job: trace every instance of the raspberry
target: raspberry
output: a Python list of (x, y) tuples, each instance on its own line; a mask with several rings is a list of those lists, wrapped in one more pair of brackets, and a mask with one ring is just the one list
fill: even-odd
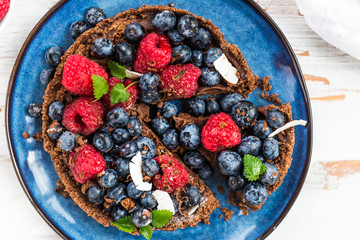
[(129, 79), (119, 79), (115, 77), (112, 77), (108, 79), (109, 89), (109, 93), (102, 98), (102, 102), (108, 109), (112, 109), (118, 107), (120, 107), (126, 110), (127, 110), (132, 107), (135, 103), (138, 95), (138, 89), (137, 84), (134, 84), (128, 88), (127, 87), (127, 91), (131, 94), (128, 100), (123, 103), (119, 103), (114, 105), (111, 104), (110, 97), (110, 93), (112, 88), (118, 83), (123, 84), (124, 84), (126, 88), (127, 86), (134, 82), (133, 80)]
[(62, 85), (69, 91), (75, 94), (79, 95), (83, 95), (92, 96), (93, 94), (93, 82), (91, 76), (94, 75), (98, 75), (108, 80), (108, 75), (102, 67), (96, 63), (82, 56), (76, 55), (72, 55), (67, 58), (64, 68), (62, 79)]
[(230, 116), (222, 112), (211, 116), (202, 130), (202, 140), (203, 146), (207, 149), (211, 151), (216, 151), (221, 149), (218, 148), (230, 148), (237, 145), (241, 143), (241, 135), (238, 127), (231, 118)]
[(103, 122), (103, 118), (105, 111), (103, 105), (99, 102), (94, 102), (94, 99), (89, 97), (81, 97), (67, 105), (64, 111), (62, 123), (68, 130), (74, 133), (80, 133), (84, 135), (88, 135), (94, 132)]
[(83, 146), (72, 151), (69, 155), (69, 167), (76, 181), (80, 183), (84, 183), (89, 180), (95, 178), (97, 174), (105, 170), (106, 166), (105, 160), (100, 153), (96, 151), (96, 150), (93, 146), (88, 144), (84, 144)]
[(10, 4), (10, 0), (0, 0), (0, 21), (5, 17), (9, 10)]
[(145, 73), (150, 71), (153, 72), (159, 72), (167, 66), (170, 62), (172, 56), (171, 53), (171, 46), (169, 40), (165, 36), (159, 35), (155, 33), (149, 33), (140, 43), (139, 48), (137, 52), (137, 56), (133, 64), (134, 70), (141, 73)]
[(187, 172), (185, 168), (174, 158), (170, 156), (165, 155), (161, 155), (154, 158), (159, 165), (161, 169), (159, 173), (153, 177), (153, 183), (157, 189), (165, 191), (169, 193), (173, 192), (176, 189), (185, 186), (188, 181), (189, 177)]
[(160, 79), (161, 81), (160, 88), (177, 96), (188, 98), (195, 94), (196, 90), (198, 89), (198, 85), (197, 81), (201, 74), (201, 70), (197, 67), (191, 64), (184, 65), (170, 65), (164, 69), (161, 73)]

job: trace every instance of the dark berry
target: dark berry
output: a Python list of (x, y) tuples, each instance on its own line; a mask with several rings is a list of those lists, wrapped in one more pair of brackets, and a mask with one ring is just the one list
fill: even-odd
[(64, 53), (64, 50), (60, 47), (51, 47), (47, 49), (45, 53), (45, 58), (48, 63), (53, 66), (57, 66), (59, 64)]
[(253, 103), (248, 101), (243, 100), (239, 102), (239, 103), (232, 107), (231, 114), (232, 117), (235, 123), (240, 127), (249, 127), (252, 123), (254, 119), (256, 119), (258, 113), (256, 107)]
[(279, 155), (279, 144), (277, 140), (273, 138), (268, 138), (263, 141), (262, 152), (264, 157), (271, 160), (277, 158)]
[(152, 195), (151, 191), (147, 191), (149, 192), (145, 192), (145, 194), (141, 196), (140, 201), (141, 204), (144, 208), (153, 209), (157, 206), (157, 201), (153, 195)]
[(139, 199), (140, 197), (144, 192), (137, 189), (136, 190), (136, 186), (134, 182), (130, 182), (127, 186), (127, 196), (131, 198), (132, 199)]
[(182, 34), (184, 37), (188, 38), (193, 37), (199, 30), (198, 22), (196, 18), (194, 16), (190, 15), (182, 15), (178, 21), (177, 25), (177, 29), (181, 35)]
[(188, 124), (181, 129), (180, 136), (180, 142), (184, 145), (186, 149), (190, 150), (194, 150), (195, 149), (200, 145), (201, 141), (201, 130), (197, 125), (193, 124)]
[(173, 116), (176, 116), (178, 114), (178, 110), (176, 106), (176, 105), (173, 104), (168, 102), (164, 102), (164, 104), (162, 108), (161, 109), (161, 114), (164, 118), (169, 119)]
[(151, 124), (152, 129), (159, 135), (161, 135), (165, 133), (170, 127), (169, 123), (165, 118), (159, 117), (155, 117), (157, 118), (152, 119)]
[(156, 175), (158, 173), (160, 169), (159, 165), (155, 160), (151, 158), (146, 158), (148, 159), (144, 159), (142, 163), (142, 168), (146, 176), (152, 177)]
[(139, 150), (138, 145), (133, 141), (129, 141), (120, 145), (119, 150), (119, 154), (121, 157), (128, 158), (132, 158)]
[(105, 194), (102, 188), (98, 185), (94, 185), (90, 187), (89, 187), (86, 192), (87, 198), (90, 203), (97, 204), (101, 204), (104, 200), (104, 196)]
[(76, 140), (79, 135), (77, 134), (71, 133), (73, 132), (66, 131), (60, 136), (58, 140), (59, 144), (59, 147), (64, 151), (70, 151), (74, 149), (76, 144)]
[(103, 157), (106, 163), (107, 168), (111, 168), (113, 167), (114, 159), (114, 158), (111, 154), (107, 153), (109, 154), (104, 154)]
[(114, 220), (115, 221), (116, 221), (127, 216), (128, 214), (126, 210), (121, 206), (114, 206), (112, 209), (111, 214)]
[(87, 10), (85, 13), (85, 18), (90, 25), (94, 26), (98, 23), (105, 19), (106, 18), (106, 14), (105, 14), (104, 10), (98, 7), (92, 7), (88, 9)]
[(201, 68), (203, 63), (203, 51), (201, 50), (193, 50), (192, 52), (191, 63), (197, 67)]
[(170, 29), (167, 33), (168, 38), (174, 43), (178, 43), (183, 41), (185, 38), (184, 36), (179, 33), (180, 32), (175, 29)]
[(114, 131), (114, 129), (111, 125), (110, 127), (110, 124), (106, 122), (107, 123), (105, 123), (99, 127), (100, 128), (96, 131), (106, 133), (110, 133)]
[(159, 91), (155, 90), (156, 91), (143, 92), (145, 91), (140, 91), (139, 97), (142, 102), (150, 104), (153, 103), (157, 102), (161, 97), (161, 95)]
[(176, 149), (179, 145), (179, 137), (177, 131), (174, 129), (168, 129), (164, 134), (162, 139), (163, 143), (167, 148), (171, 150)]
[(114, 200), (114, 205), (118, 204), (119, 203), (124, 199), (127, 198), (126, 191), (126, 186), (122, 183), (117, 183), (119, 184), (114, 187), (110, 188), (107, 192), (107, 198), (111, 200)]
[(209, 86), (209, 87), (217, 85), (220, 81), (220, 75), (218, 71), (216, 70), (211, 70), (207, 67), (201, 69), (202, 71), (200, 78), (200, 82), (205, 86)]
[(70, 32), (73, 39), (75, 39), (81, 35), (83, 33), (89, 29), (89, 27), (87, 23), (85, 21), (81, 20), (79, 21), (73, 22), (70, 27)]
[(140, 120), (136, 117), (135, 116), (131, 116), (130, 118), (129, 116), (129, 120), (127, 124), (127, 128), (130, 135), (130, 136), (135, 137), (140, 135), (142, 131), (142, 124)]
[(92, 50), (94, 54), (97, 58), (108, 58), (112, 55), (113, 51), (113, 46), (110, 40), (109, 40), (105, 38), (97, 38), (92, 45)]
[(148, 209), (144, 208), (137, 208), (139, 209), (135, 209), (132, 213), (131, 211), (131, 217), (133, 222), (136, 227), (143, 227), (149, 225), (152, 221), (152, 214)]
[(209, 178), (211, 177), (213, 173), (213, 169), (211, 165), (207, 162), (205, 162), (204, 166), (198, 169), (197, 168), (197, 173), (200, 178), (204, 180)]
[(206, 102), (206, 113), (209, 115), (216, 114), (220, 112), (220, 106), (218, 102), (217, 102), (215, 98), (211, 97), (210, 97), (205, 100)]
[(222, 52), (219, 48), (213, 47), (215, 48), (210, 48), (204, 55), (204, 64), (209, 67), (214, 67), (214, 61), (218, 59), (222, 54)]
[(135, 141), (141, 154), (143, 158), (154, 158), (156, 154), (156, 144), (150, 139), (151, 138), (139, 136)]
[(121, 43), (116, 44), (114, 49), (116, 58), (119, 64), (123, 66), (128, 66), (132, 64), (136, 57), (136, 52), (134, 48), (128, 43), (124, 42), (119, 42)]
[(241, 175), (236, 175), (238, 176), (231, 176), (228, 178), (226, 183), (230, 191), (238, 192), (239, 191), (243, 189), (246, 183), (246, 179)]
[(237, 148), (237, 152), (241, 155), (249, 154), (255, 156), (259, 154), (261, 149), (261, 141), (258, 137), (254, 136), (247, 136), (242, 139), (240, 144)]
[(195, 169), (199, 169), (203, 167), (205, 163), (205, 159), (204, 156), (197, 151), (190, 151), (186, 153), (183, 158), (183, 162), (189, 167)]
[(111, 134), (105, 133), (95, 133), (94, 137), (92, 142), (94, 147), (99, 151), (105, 153), (110, 151), (113, 146), (113, 141), (110, 135)]
[(27, 111), (30, 116), (34, 118), (36, 118), (41, 116), (42, 106), (41, 104), (34, 103), (30, 103), (27, 107)]
[(181, 45), (175, 46), (172, 50), (172, 58), (173, 64), (183, 64), (189, 61), (190, 61), (192, 53), (191, 48), (188, 46), (183, 44)]
[(47, 133), (50, 138), (55, 140), (58, 139), (65, 130), (65, 128), (57, 121), (53, 121), (49, 126), (47, 130)]
[(222, 97), (220, 101), (220, 105), (223, 111), (229, 113), (227, 112), (231, 112), (232, 107), (237, 104), (242, 100), (242, 96), (238, 93), (233, 93), (226, 95)]
[(192, 37), (190, 39), (190, 45), (195, 48), (200, 49), (205, 49), (211, 44), (212, 38), (211, 33), (207, 30), (203, 28), (199, 28), (198, 32)]
[(186, 110), (192, 115), (196, 117), (204, 115), (205, 113), (206, 106), (205, 101), (198, 97), (192, 96), (194, 97), (189, 98), (186, 102)]
[(267, 113), (266, 118), (266, 119), (270, 126), (274, 128), (278, 128), (282, 127), (285, 123), (285, 117), (282, 112), (278, 109), (272, 109)]
[(119, 107), (111, 110), (107, 113), (107, 120), (109, 124), (113, 127), (123, 127), (127, 124), (129, 117), (127, 113), (123, 108)]
[(201, 197), (201, 195), (198, 188), (190, 185), (185, 188), (185, 197), (186, 195), (185, 205), (188, 207), (192, 207), (199, 203), (200, 203)]
[(240, 155), (233, 151), (224, 150), (220, 154), (217, 158), (217, 165), (221, 173), (228, 176), (235, 176), (239, 174), (242, 163), (242, 159)]
[(115, 143), (113, 147), (110, 151), (110, 154), (115, 157), (119, 157), (121, 155), (119, 155), (120, 153), (120, 149), (119, 151), (120, 145), (116, 144)]
[(266, 169), (265, 173), (263, 173), (260, 177), (260, 182), (265, 185), (268, 186), (273, 185), (278, 182), (280, 175), (279, 170), (277, 166), (271, 163), (265, 162), (264, 164), (266, 165)]
[(130, 176), (129, 166), (130, 160), (122, 158), (118, 158), (115, 163), (117, 171), (118, 176), (124, 178), (126, 178), (129, 174)]
[(103, 187), (107, 188), (111, 188), (118, 184), (118, 176), (115, 170), (111, 169), (106, 169), (104, 174), (100, 177), (100, 183)]
[(122, 144), (132, 139), (131, 138), (131, 137), (128, 130), (120, 128), (116, 128), (112, 133), (112, 136), (114, 140), (117, 144)]
[(266, 201), (268, 194), (267, 188), (262, 184), (257, 182), (252, 182), (248, 184), (247, 184), (244, 189), (243, 194), (244, 197), (247, 202), (252, 205), (258, 205), (263, 203)]
[(253, 134), (263, 140), (267, 138), (267, 137), (272, 131), (272, 129), (268, 124), (266, 120), (258, 120), (252, 128)]
[(46, 68), (41, 71), (40, 74), (40, 80), (41, 84), (46, 86), (53, 78), (55, 73), (55, 69), (51, 67), (50, 68)]
[(63, 114), (65, 107), (65, 106), (62, 102), (56, 101), (49, 106), (48, 112), (48, 116), (49, 116), (51, 120), (55, 120), (60, 121), (63, 119)]
[(144, 27), (140, 24), (136, 22), (134, 23), (132, 23), (127, 26), (126, 27), (124, 32), (125, 38), (128, 42), (135, 43), (139, 42), (143, 39), (145, 35), (145, 31)]
[(139, 80), (139, 88), (142, 90), (140, 91), (147, 92), (156, 91), (158, 86), (160, 82), (158, 75), (154, 73), (146, 73), (142, 74)]
[(175, 212), (174, 215), (179, 211), (179, 206), (178, 208), (179, 203), (176, 198), (176, 196), (172, 195), (170, 195), (171, 199), (172, 200)]
[(174, 13), (166, 10), (162, 12), (156, 14), (152, 22), (154, 27), (159, 30), (162, 31), (166, 31), (171, 29), (175, 26), (176, 22), (176, 17)]
[(261, 162), (265, 162), (265, 160), (264, 156), (260, 155), (255, 156), (260, 159)]

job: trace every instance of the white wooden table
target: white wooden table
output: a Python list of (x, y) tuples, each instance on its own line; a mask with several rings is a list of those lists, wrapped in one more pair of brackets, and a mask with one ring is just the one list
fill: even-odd
[[(269, 239), (357, 239), (360, 225), (360, 121), (360, 61), (353, 58), (325, 42), (307, 26), (302, 16), (293, 0), (261, 0), (257, 1), (272, 17), (286, 35), (296, 53), (304, 74), (312, 101), (312, 107), (314, 122), (314, 140), (312, 162), (305, 184), (297, 200), (288, 215), (276, 230), (270, 235)], [(0, 239), (60, 239), (58, 235), (49, 227), (32, 206), (23, 191), (18, 181), (12, 166), (5, 137), (4, 106), (8, 81), (16, 57), (25, 39), (31, 30), (40, 19), (57, 1), (53, 0), (12, 0), (10, 12), (6, 24), (0, 27), (0, 96), (1, 100), (0, 111), (0, 192)]]

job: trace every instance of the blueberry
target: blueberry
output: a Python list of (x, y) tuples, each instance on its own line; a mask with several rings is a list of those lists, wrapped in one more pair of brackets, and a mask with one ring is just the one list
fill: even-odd
[(112, 136), (114, 140), (117, 144), (122, 144), (132, 139), (131, 138), (129, 131), (125, 129), (120, 128), (116, 128), (112, 133)]
[(154, 103), (160, 100), (161, 96), (159, 91), (155, 90), (156, 91), (143, 92), (145, 91), (140, 91), (139, 97), (142, 102), (149, 104)]
[(274, 128), (278, 128), (282, 127), (285, 123), (285, 117), (282, 112), (278, 109), (272, 109), (267, 113), (266, 118), (266, 119), (270, 126)]
[(277, 140), (273, 138), (268, 138), (263, 141), (262, 152), (264, 157), (271, 160), (277, 158), (279, 155), (279, 144)]
[(50, 68), (46, 68), (41, 71), (40, 74), (40, 78), (39, 76), (41, 84), (46, 86), (53, 78), (55, 73), (55, 69), (51, 67)]
[(176, 198), (176, 196), (172, 195), (170, 195), (171, 199), (172, 200), (175, 212), (174, 215), (179, 211), (179, 206), (178, 208), (179, 203)]
[(114, 159), (114, 158), (111, 154), (107, 153), (108, 154), (104, 154), (103, 157), (106, 163), (107, 168), (111, 168), (113, 167)]
[(191, 63), (197, 67), (202, 67), (203, 61), (203, 51), (201, 50), (193, 50), (192, 52)]
[(135, 116), (131, 116), (128, 121), (127, 126), (128, 131), (130, 135), (130, 136), (135, 137), (140, 135), (142, 131), (142, 124), (140, 120), (136, 117)]
[(192, 53), (191, 49), (189, 46), (182, 44), (172, 48), (172, 60), (174, 64), (183, 64), (189, 61), (190, 61)]
[(98, 23), (105, 19), (106, 18), (106, 14), (105, 14), (104, 10), (98, 7), (92, 7), (88, 9), (87, 9), (85, 13), (85, 18), (90, 25), (94, 26)]
[(239, 103), (232, 107), (231, 114), (232, 117), (235, 123), (240, 127), (250, 127), (250, 126), (255, 118), (256, 120), (257, 114), (257, 110), (254, 104), (253, 103), (248, 101), (243, 100), (239, 102)]
[(136, 52), (135, 50), (129, 43), (125, 42), (121, 42), (117, 44), (116, 44), (114, 49), (116, 58), (120, 65), (124, 66), (128, 66), (132, 64), (136, 57)]
[(202, 155), (197, 151), (190, 151), (186, 153), (183, 158), (183, 162), (189, 167), (195, 169), (199, 169), (203, 167), (205, 163), (205, 159), (203, 155)]
[(143, 74), (142, 74), (139, 80), (139, 88), (144, 92), (149, 92), (156, 91), (158, 86), (160, 82), (158, 75), (154, 73), (145, 73)]
[(220, 153), (220, 154), (217, 158), (217, 165), (221, 173), (228, 176), (234, 176), (239, 174), (242, 163), (242, 159), (240, 155), (237, 153), (233, 151), (225, 150)]
[(182, 34), (184, 37), (188, 38), (193, 37), (199, 30), (198, 22), (196, 18), (194, 16), (190, 15), (182, 15), (178, 21), (177, 25), (177, 29), (181, 35)]
[(127, 216), (128, 214), (126, 210), (121, 206), (114, 206), (112, 209), (111, 214), (114, 220), (115, 221), (116, 221)]
[(157, 118), (152, 119), (151, 124), (152, 129), (159, 135), (161, 135), (165, 133), (170, 127), (169, 123), (165, 118), (159, 117), (155, 117)]
[(86, 192), (87, 198), (89, 202), (95, 204), (99, 204), (103, 203), (105, 194), (102, 188), (98, 185), (94, 185), (90, 187), (86, 190)]
[(260, 159), (259, 160), (262, 162), (265, 162), (265, 160), (264, 156), (260, 155), (255, 156)]
[(220, 106), (218, 102), (217, 102), (215, 98), (211, 97), (210, 97), (205, 100), (206, 102), (206, 113), (209, 115), (216, 114), (220, 112)]
[(143, 227), (149, 225), (152, 221), (152, 214), (148, 209), (144, 208), (138, 208), (131, 213), (131, 217), (133, 222), (136, 227)]
[(160, 169), (159, 165), (154, 159), (150, 158), (146, 158), (142, 163), (142, 168), (146, 176), (152, 177), (156, 175), (159, 171)]
[(110, 151), (110, 154), (115, 157), (119, 157), (120, 155), (119, 156), (120, 152), (120, 145), (116, 144), (115, 143), (113, 147)]
[(31, 117), (36, 118), (37, 118), (41, 116), (42, 109), (42, 105), (40, 104), (34, 103), (30, 103), (27, 107), (27, 112)]
[(58, 142), (60, 143), (59, 146), (63, 151), (70, 151), (74, 149), (76, 144), (76, 140), (79, 135), (77, 134), (71, 133), (73, 132), (66, 131), (59, 137)]
[(278, 182), (280, 175), (279, 170), (277, 166), (271, 163), (265, 162), (264, 164), (266, 165), (266, 169), (265, 173), (260, 176), (260, 182), (265, 185), (268, 186), (273, 185)]
[(136, 190), (136, 186), (134, 182), (130, 182), (127, 186), (127, 196), (131, 198), (132, 199), (139, 199), (140, 197), (144, 192), (137, 189)]
[(138, 145), (133, 141), (129, 141), (120, 145), (119, 150), (119, 155), (122, 157), (126, 158), (130, 158), (134, 157), (137, 152), (139, 151)]
[(193, 124), (188, 124), (181, 129), (180, 136), (180, 142), (184, 145), (186, 149), (191, 150), (197, 149), (201, 142), (201, 130), (197, 125)]
[(180, 32), (175, 29), (170, 29), (167, 33), (168, 38), (174, 43), (178, 43), (183, 41), (185, 38), (184, 36), (179, 33)]
[(85, 21), (81, 20), (79, 21), (73, 22), (70, 27), (70, 32), (73, 39), (75, 39), (81, 35), (83, 33), (89, 29), (89, 27), (87, 23)]
[(226, 183), (230, 191), (238, 192), (243, 189), (246, 183), (246, 179), (241, 175), (236, 175), (238, 176), (231, 176), (228, 178)]
[(55, 140), (59, 138), (61, 136), (65, 129), (58, 121), (53, 121), (49, 126), (47, 130), (47, 133), (50, 138)]
[(252, 128), (253, 134), (263, 140), (267, 138), (267, 137), (272, 131), (272, 129), (268, 124), (266, 120), (258, 120)]
[(213, 173), (213, 169), (211, 165), (207, 162), (205, 162), (204, 166), (198, 169), (197, 168), (197, 173), (200, 178), (205, 180), (206, 179), (210, 178), (211, 177)]
[(48, 113), (48, 115), (52, 121), (53, 120), (61, 121), (63, 117), (63, 113), (65, 108), (65, 106), (62, 102), (56, 101), (49, 106)]
[(104, 174), (100, 177), (100, 184), (105, 188), (111, 188), (118, 184), (118, 176), (115, 170), (111, 169), (106, 169)]
[(114, 129), (111, 125), (110, 127), (110, 124), (106, 122), (107, 123), (105, 123), (99, 127), (100, 128), (96, 131), (106, 133), (110, 133), (114, 131)]
[(242, 96), (238, 93), (233, 93), (226, 95), (222, 97), (220, 101), (220, 105), (223, 111), (229, 113), (227, 112), (231, 112), (232, 107), (237, 104), (242, 100)]
[(164, 118), (169, 119), (173, 116), (176, 116), (178, 114), (178, 110), (176, 106), (176, 105), (173, 104), (168, 102), (164, 102), (164, 104), (162, 108), (161, 109), (161, 114)]
[(190, 45), (195, 48), (200, 49), (205, 49), (211, 44), (212, 38), (211, 33), (207, 30), (203, 28), (199, 28), (198, 32), (192, 37), (190, 39)]
[(118, 158), (115, 163), (117, 171), (118, 176), (122, 178), (125, 178), (130, 175), (129, 166), (130, 160), (122, 158)]
[(185, 107), (188, 112), (192, 115), (196, 117), (204, 115), (205, 113), (206, 106), (205, 101), (198, 97), (192, 96), (194, 97), (189, 98), (186, 102), (186, 106)]
[(110, 40), (109, 40), (105, 38), (97, 38), (92, 45), (92, 50), (94, 54), (97, 58), (108, 58), (112, 55), (113, 51), (113, 46)]
[(210, 87), (217, 85), (220, 81), (220, 75), (218, 71), (216, 70), (210, 70), (210, 69), (206, 67), (201, 69), (202, 71), (200, 78), (201, 79), (199, 79), (202, 85)]
[(190, 185), (191, 186), (186, 186), (185, 191), (185, 195), (187, 199), (185, 201), (185, 205), (188, 207), (192, 207), (199, 203), (200, 203), (201, 197), (201, 195), (198, 188)]
[(258, 205), (263, 203), (266, 201), (268, 194), (267, 188), (263, 185), (260, 183), (256, 182), (252, 182), (248, 184), (247, 184), (244, 189), (243, 194), (244, 197), (247, 202), (252, 205)]
[(171, 29), (175, 26), (176, 22), (176, 16), (173, 12), (165, 10), (166, 11), (161, 12), (156, 14), (152, 22), (154, 27), (159, 30), (162, 31), (166, 31)]
[(214, 67), (214, 61), (218, 59), (222, 54), (222, 51), (218, 48), (214, 47), (207, 50), (207, 51), (204, 55), (204, 64), (209, 67)]
[(113, 205), (119, 204), (123, 199), (127, 198), (126, 191), (126, 186), (122, 183), (117, 183), (119, 184), (114, 187), (110, 188), (107, 192), (107, 198), (114, 201)]
[(125, 38), (128, 42), (135, 43), (139, 42), (143, 39), (145, 35), (145, 31), (144, 27), (140, 24), (136, 22), (135, 22), (126, 26), (125, 30), (124, 31)]
[(254, 156), (258, 155), (261, 149), (261, 141), (258, 137), (254, 136), (247, 136), (242, 139), (240, 144), (237, 148), (237, 152), (241, 155), (249, 154)]
[(168, 129), (164, 134), (162, 139), (164, 146), (171, 150), (176, 149), (179, 145), (179, 137), (177, 131), (174, 129)]
[(119, 107), (111, 110), (107, 113), (107, 120), (111, 127), (123, 127), (127, 124), (129, 117), (127, 113), (123, 108)]
[(64, 50), (60, 47), (51, 47), (47, 49), (45, 53), (45, 58), (47, 62), (48, 63), (53, 66), (57, 66), (59, 64), (64, 53)]
[(151, 138), (139, 136), (135, 141), (141, 154), (143, 158), (154, 158), (156, 154), (156, 144), (150, 139)]
[(154, 209), (157, 205), (157, 201), (153, 195), (152, 195), (151, 191), (145, 192), (145, 195), (143, 196), (141, 196), (140, 201), (142, 206), (149, 209)]
[(95, 133), (94, 137), (92, 142), (94, 147), (99, 151), (105, 153), (110, 151), (113, 146), (113, 141), (110, 135), (111, 134), (105, 133)]

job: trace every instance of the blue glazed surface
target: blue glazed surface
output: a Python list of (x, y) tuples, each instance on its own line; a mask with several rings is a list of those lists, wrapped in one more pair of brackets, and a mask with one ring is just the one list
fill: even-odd
[[(46, 66), (44, 51), (50, 46), (62, 46), (65, 50), (71, 45), (73, 41), (68, 30), (71, 22), (82, 19), (84, 11), (91, 6), (98, 6), (105, 9), (107, 16), (111, 17), (122, 11), (140, 6), (144, 4), (155, 5), (153, 1), (136, 1), (114, 0), (110, 1), (80, 0), (69, 0), (58, 9), (40, 29), (31, 42), (19, 66), (19, 70), (14, 83), (9, 106), (9, 128), (16, 164), (22, 179), (34, 201), (51, 222), (66, 236), (72, 239), (140, 239), (121, 232), (112, 227), (105, 228), (83, 212), (80, 208), (74, 205), (71, 199), (65, 199), (54, 192), (58, 178), (49, 156), (42, 148), (42, 144), (30, 139), (26, 140), (21, 136), (25, 130), (32, 135), (41, 130), (41, 120), (28, 117), (26, 113), (26, 106), (32, 102), (41, 102), (44, 89), (39, 80), (40, 71)], [(281, 101), (290, 103), (293, 109), (293, 118), (308, 120), (306, 98), (299, 81), (290, 55), (281, 39), (265, 19), (249, 4), (245, 1), (234, 1), (212, 0), (210, 1), (177, 1), (174, 7), (186, 9), (195, 14), (211, 20), (225, 35), (227, 40), (231, 43), (237, 44), (242, 51), (251, 69), (260, 77), (270, 76), (273, 92), (279, 93)], [(201, 224), (197, 227), (171, 232), (154, 231), (153, 239), (255, 239), (262, 235), (276, 220), (282, 213), (290, 201), (298, 186), (307, 161), (308, 145), (310, 133), (308, 128), (295, 127), (296, 141), (293, 156), (293, 163), (281, 187), (274, 193), (270, 195), (267, 202), (259, 211), (252, 213), (248, 216), (241, 216), (238, 209), (226, 203), (227, 192), (220, 195), (217, 190), (219, 183), (225, 187), (224, 181), (216, 173), (207, 183), (223, 205), (234, 211), (234, 216), (228, 223), (219, 218), (220, 212), (218, 208), (211, 216), (210, 225)], [(269, 104), (259, 97), (261, 91), (257, 90), (248, 98), (259, 106)], [(168, 4), (168, 1), (157, 0), (155, 4)]]

